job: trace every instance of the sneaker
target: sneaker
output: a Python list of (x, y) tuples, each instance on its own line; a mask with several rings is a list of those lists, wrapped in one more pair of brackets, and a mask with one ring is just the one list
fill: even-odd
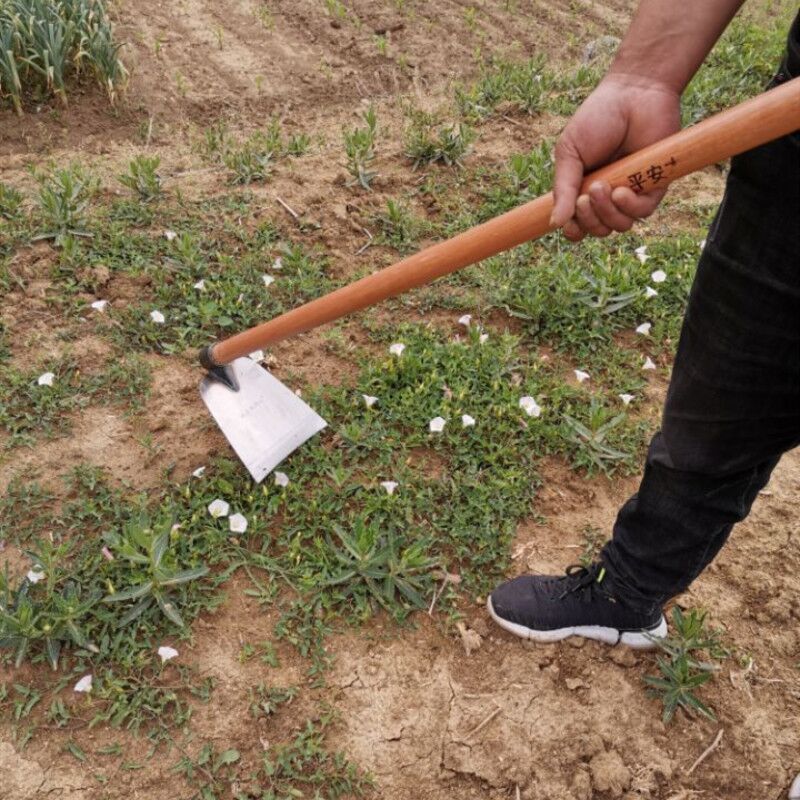
[(565, 576), (520, 576), (501, 585), (487, 599), (488, 612), (496, 623), (506, 630), (520, 637), (541, 642), (554, 642), (573, 636), (580, 636), (613, 645), (621, 643), (636, 649), (648, 649), (657, 646), (653, 640), (666, 637), (667, 623), (658, 604), (643, 608), (631, 606), (613, 591), (612, 581), (601, 564), (593, 564), (589, 569), (579, 566), (568, 567)]

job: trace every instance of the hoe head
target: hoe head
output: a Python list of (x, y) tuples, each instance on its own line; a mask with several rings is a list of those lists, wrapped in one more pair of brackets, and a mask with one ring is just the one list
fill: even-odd
[(327, 423), (293, 392), (250, 358), (238, 358), (227, 366), (210, 369), (200, 386), (200, 393), (208, 409), (232, 447), (256, 482), (260, 482), (286, 457), (313, 435), (326, 427)]

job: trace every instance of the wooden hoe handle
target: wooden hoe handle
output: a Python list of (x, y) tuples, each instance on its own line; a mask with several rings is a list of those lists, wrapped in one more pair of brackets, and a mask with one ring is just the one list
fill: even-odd
[[(528, 241), (536, 239), (553, 230), (549, 220), (554, 205), (551, 192), (502, 215), (416, 253), (392, 265), (262, 324), (224, 340), (205, 350), (203, 362), (221, 366), (259, 349), (377, 303)], [(613, 187), (626, 186), (638, 193), (668, 184), (678, 178), (800, 129), (800, 77), (705, 120), (592, 173), (583, 180), (582, 193), (597, 179), (605, 180)]]

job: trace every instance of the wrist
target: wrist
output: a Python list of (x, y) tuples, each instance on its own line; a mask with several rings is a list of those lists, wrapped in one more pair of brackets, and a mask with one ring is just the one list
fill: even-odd
[(600, 85), (611, 86), (627, 90), (654, 91), (673, 96), (676, 100), (680, 99), (681, 93), (684, 88), (679, 81), (671, 80), (648, 74), (646, 70), (640, 71), (632, 71), (621, 65), (613, 64), (601, 81)]

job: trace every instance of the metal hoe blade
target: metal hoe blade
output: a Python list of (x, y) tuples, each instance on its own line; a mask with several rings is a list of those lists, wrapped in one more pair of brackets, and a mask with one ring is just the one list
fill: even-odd
[(227, 366), (240, 388), (234, 391), (216, 378), (208, 375), (200, 384), (200, 393), (209, 411), (234, 450), (256, 482), (260, 482), (285, 458), (313, 435), (326, 427), (327, 423), (292, 391), (250, 358), (239, 358)]

